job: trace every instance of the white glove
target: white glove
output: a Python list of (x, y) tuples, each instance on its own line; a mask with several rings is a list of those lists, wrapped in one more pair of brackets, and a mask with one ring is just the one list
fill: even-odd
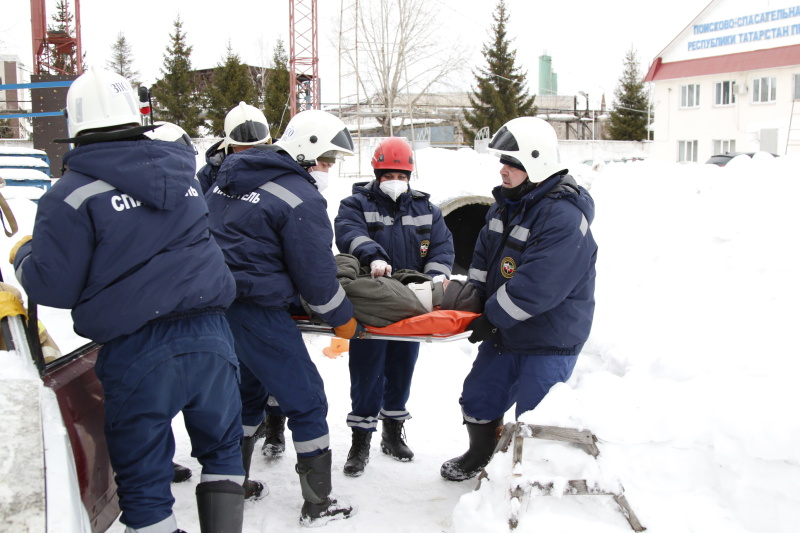
[(374, 278), (384, 276), (391, 276), (392, 268), (386, 261), (380, 260), (375, 260), (370, 263), (371, 273), (371, 277)]
[(437, 275), (432, 278), (433, 283), (437, 283), (441, 282), (442, 284), (442, 289), (445, 290), (450, 281), (444, 274), (439, 274), (441, 275)]

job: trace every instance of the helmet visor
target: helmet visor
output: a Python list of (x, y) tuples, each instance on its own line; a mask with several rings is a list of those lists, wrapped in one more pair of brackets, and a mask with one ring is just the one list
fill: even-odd
[(519, 151), (519, 147), (517, 141), (512, 132), (510, 132), (506, 126), (503, 126), (495, 135), (489, 144), (488, 148), (500, 151), (509, 152), (514, 152)]
[(352, 138), (348, 129), (346, 128), (337, 133), (330, 142), (335, 146), (340, 147), (350, 152), (354, 152), (354, 146)]
[(248, 120), (243, 123), (238, 125), (230, 132), (229, 136), (232, 141), (239, 143), (255, 143), (266, 139), (269, 135), (269, 131), (267, 125), (263, 123), (250, 120)]

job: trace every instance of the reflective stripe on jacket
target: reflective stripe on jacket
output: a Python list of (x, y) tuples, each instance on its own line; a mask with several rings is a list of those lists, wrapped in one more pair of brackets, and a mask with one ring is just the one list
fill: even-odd
[(502, 197), (500, 186), (492, 191), (496, 200), (486, 216), (486, 224), (480, 232), (468, 278), (482, 291), (485, 302), (484, 311), (491, 323), (499, 328), (493, 343), (514, 353), (575, 355), (580, 351), (590, 332), (594, 308), (595, 267), (597, 248), (590, 227), (594, 214), (594, 202), (586, 190), (576, 185), (571, 176), (556, 175), (547, 179), (517, 202), (509, 202)]
[(336, 244), (340, 252), (357, 256), (362, 265), (369, 266), (373, 260), (384, 260), (395, 269), (411, 269), (433, 276), (443, 274), (450, 278), (454, 261), (454, 248), (451, 232), (446, 226), (440, 209), (431, 203), (428, 194), (410, 189), (395, 202), (379, 188), (377, 181), (357, 183), (353, 186), (353, 195), (342, 200), (335, 222)]
[(39, 200), (32, 240), (20, 249), (15, 260), (16, 274), (31, 300), (46, 306), (71, 309), (75, 331), (83, 337), (102, 342), (136, 331), (149, 321), (174, 313), (209, 307), (227, 307), (234, 298), (234, 282), (219, 248), (209, 233), (207, 207), (195, 179), (195, 154), (192, 148), (177, 143), (149, 140), (103, 142), (76, 147), (65, 155), (64, 162), (69, 170)]
[(236, 281), (236, 298), (270, 308), (288, 309), (290, 305), (299, 303), (299, 296), (328, 323), (335, 327), (342, 325), (353, 317), (353, 309), (336, 277), (337, 270), (331, 247), (333, 234), (324, 198), (309, 180), (312, 176), (288, 155), (273, 145), (259, 145), (247, 150), (227, 156), (221, 165), (216, 184), (206, 193), (212, 233), (222, 249), (227, 263)]

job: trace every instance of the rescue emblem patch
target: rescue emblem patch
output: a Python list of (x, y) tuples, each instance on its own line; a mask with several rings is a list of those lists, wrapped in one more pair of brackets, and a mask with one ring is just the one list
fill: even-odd
[(514, 260), (510, 257), (505, 257), (502, 261), (500, 265), (501, 274), (506, 278), (511, 278), (514, 274), (516, 269), (516, 265)]
[(429, 240), (423, 240), (420, 245), (420, 253), (422, 258), (426, 257), (428, 250), (429, 250), (430, 242)]

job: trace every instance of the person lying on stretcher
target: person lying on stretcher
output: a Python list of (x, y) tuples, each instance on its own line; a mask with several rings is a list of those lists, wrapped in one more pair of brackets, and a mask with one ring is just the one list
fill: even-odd
[[(361, 266), (357, 258), (348, 254), (340, 254), (335, 257), (338, 271), (337, 277), (347, 296), (354, 306), (354, 315), (359, 323), (373, 327), (384, 327), (408, 318), (431, 312), (436, 309), (481, 312), (481, 303), (479, 297), (472, 284), (465, 281), (434, 278), (414, 270), (404, 269), (393, 271), (391, 276), (372, 277), (369, 267)], [(303, 301), (303, 306), (308, 316), (318, 320)]]

